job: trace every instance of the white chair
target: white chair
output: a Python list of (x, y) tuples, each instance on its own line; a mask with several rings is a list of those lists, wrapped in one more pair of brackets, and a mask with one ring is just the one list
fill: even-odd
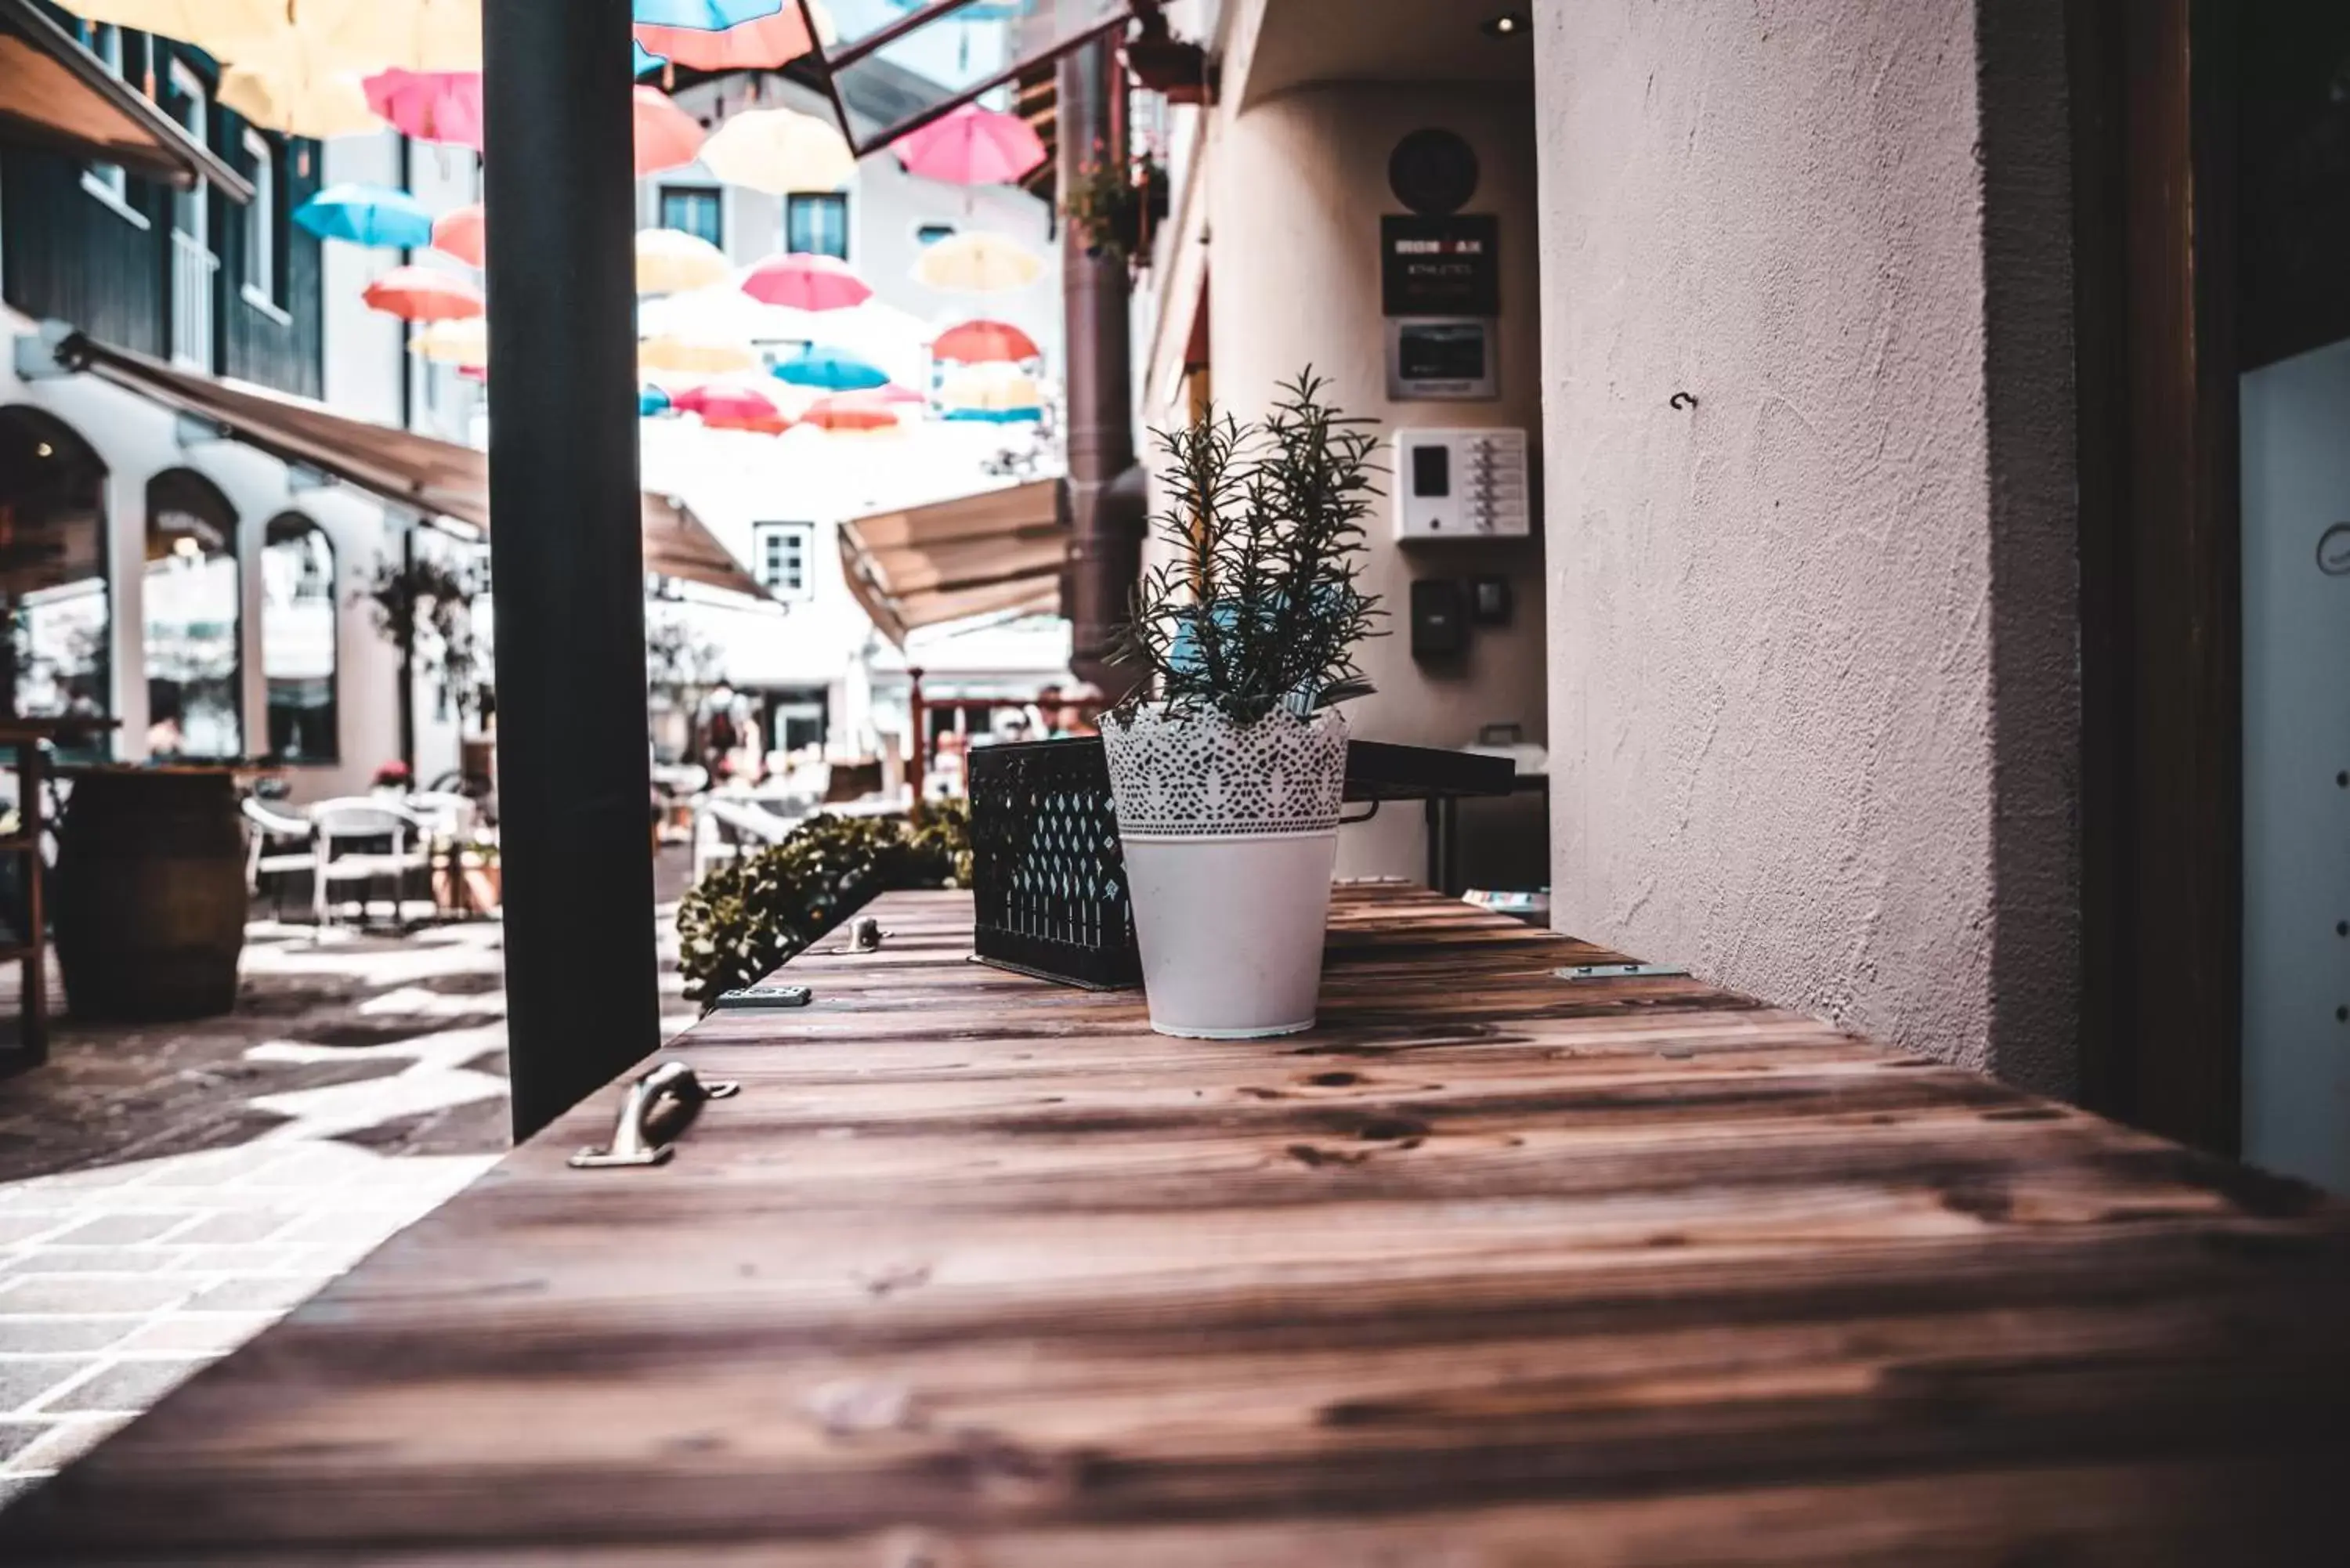
[(343, 797), (319, 803), (310, 809), (316, 837), (317, 866), (314, 879), (314, 915), (321, 936), (339, 905), (338, 888), (359, 883), (361, 925), (367, 920), (369, 888), (377, 879), (391, 878), (395, 925), (401, 919), (409, 877), (415, 872), (430, 873), (428, 826), (423, 818), (402, 804), (372, 797)]
[(314, 826), (309, 819), (276, 810), (249, 795), (240, 805), (248, 826), (247, 884), (249, 896), (257, 895), (264, 877), (275, 878), (273, 901), (275, 917), (283, 920), (285, 881), (298, 874), (316, 875), (317, 866)]
[(798, 819), (779, 815), (741, 796), (705, 795), (696, 804), (692, 837), (691, 879), (698, 884), (706, 869), (718, 861), (734, 858), (746, 851), (782, 842), (798, 826)]
[(428, 832), (439, 837), (456, 839), (469, 836), (478, 817), (478, 804), (468, 796), (448, 792), (422, 791), (407, 795), (402, 803), (423, 822)]

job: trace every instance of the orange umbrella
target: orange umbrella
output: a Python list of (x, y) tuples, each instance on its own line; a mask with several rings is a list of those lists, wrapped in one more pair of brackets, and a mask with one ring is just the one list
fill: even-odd
[(484, 315), (484, 296), (470, 281), (455, 274), (422, 266), (409, 265), (394, 268), (368, 286), (361, 297), (369, 307), (410, 321), (429, 322), (467, 319)]
[(961, 364), (1016, 363), (1041, 357), (1041, 349), (1026, 333), (1012, 324), (993, 320), (980, 319), (962, 323), (940, 335), (933, 344), (933, 354), (938, 359)]
[(478, 202), (458, 208), (434, 220), (432, 232), (432, 246), (454, 258), (476, 267), (484, 266), (485, 260), (484, 207)]
[(641, 85), (633, 88), (635, 172), (641, 176), (692, 162), (707, 135), (699, 122), (657, 88)]
[[(786, 0), (781, 11), (719, 31), (643, 24), (635, 26), (636, 40), (650, 53), (691, 68), (706, 70), (777, 68), (808, 53), (814, 47), (797, 5)], [(819, 31), (825, 28), (826, 14), (817, 7)]]
[(841, 393), (819, 399), (803, 412), (800, 422), (834, 432), (864, 432), (897, 428), (899, 418), (881, 398), (870, 393)]

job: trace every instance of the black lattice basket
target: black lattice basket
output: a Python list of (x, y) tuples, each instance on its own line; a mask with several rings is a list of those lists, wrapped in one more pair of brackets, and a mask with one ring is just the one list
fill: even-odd
[(1107, 766), (1099, 739), (1090, 737), (978, 747), (969, 754), (976, 957), (1000, 967), (1093, 989), (1118, 989), (1140, 984), (1140, 965)]

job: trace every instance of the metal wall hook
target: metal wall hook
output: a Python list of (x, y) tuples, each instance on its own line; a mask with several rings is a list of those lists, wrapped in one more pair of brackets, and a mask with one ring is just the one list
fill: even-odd
[(674, 1140), (694, 1118), (704, 1101), (733, 1096), (740, 1091), (738, 1082), (702, 1082), (689, 1063), (671, 1059), (658, 1064), (634, 1079), (619, 1109), (614, 1137), (608, 1147), (583, 1147), (567, 1161), (575, 1168), (663, 1164), (674, 1151)]

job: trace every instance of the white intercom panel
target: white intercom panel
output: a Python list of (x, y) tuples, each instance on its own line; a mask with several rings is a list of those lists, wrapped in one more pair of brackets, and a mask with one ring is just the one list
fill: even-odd
[(1394, 436), (1392, 487), (1398, 540), (1524, 538), (1531, 531), (1527, 431), (1521, 428), (1404, 430)]

